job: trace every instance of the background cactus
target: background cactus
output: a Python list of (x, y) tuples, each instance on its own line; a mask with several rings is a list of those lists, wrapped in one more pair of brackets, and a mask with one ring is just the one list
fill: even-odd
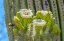
[[(64, 31), (64, 28), (63, 28), (64, 27), (64, 6), (63, 3), (64, 1), (63, 0), (4, 0), (4, 8), (5, 8), (5, 12), (6, 14), (5, 14), (5, 17), (6, 17), (6, 24), (7, 24), (8, 36), (9, 36), (9, 39), (10, 41), (15, 41), (15, 39), (19, 38), (19, 40), (18, 41), (21, 41), (21, 39), (20, 39), (21, 37), (20, 38), (19, 37), (17, 37), (13, 34), (13, 28), (17, 27), (14, 25), (14, 21), (13, 20), (14, 15), (16, 15), (16, 12), (18, 12), (20, 9), (30, 8), (33, 12), (35, 16), (35, 12), (37, 12), (38, 10), (42, 10), (43, 9), (43, 10), (47, 10), (48, 11), (51, 10), (53, 14), (53, 16), (55, 17), (55, 23), (58, 24), (58, 26), (62, 29), (62, 34), (61, 34), (61, 41), (64, 41), (64, 37), (62, 37), (62, 36), (64, 36), (63, 30)], [(60, 37), (58, 37), (57, 41), (60, 41)], [(53, 39), (54, 41), (56, 41)], [(61, 21), (59, 22), (59, 21)], [(12, 25), (10, 26), (10, 25)], [(11, 23), (11, 24), (10, 23)], [(9, 25), (10, 24), (10, 25)]]

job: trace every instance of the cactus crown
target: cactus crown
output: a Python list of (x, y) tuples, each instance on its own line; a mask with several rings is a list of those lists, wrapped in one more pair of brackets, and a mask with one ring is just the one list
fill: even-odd
[[(18, 27), (18, 29), (15, 29), (13, 31), (15, 35), (23, 35), (21, 33), (24, 33), (25, 36), (24, 36), (24, 40), (26, 40), (29, 39), (30, 41), (37, 41), (38, 40), (38, 41), (41, 41), (41, 40), (44, 41), (47, 40), (47, 37), (50, 37), (48, 38), (49, 39), (49, 41), (53, 41), (51, 40), (54, 36), (56, 36), (60, 34), (60, 30), (57, 24), (54, 23), (54, 17), (52, 15), (51, 11), (43, 11), (43, 10), (39, 11), (36, 12), (36, 16), (34, 17), (33, 14), (30, 9), (22, 9), (16, 14), (16, 16), (14, 17), (14, 21), (16, 25)], [(25, 37), (27, 37), (27, 39), (25, 39)], [(32, 38), (30, 39), (30, 37)], [(18, 29), (20, 29), (18, 30)], [(39, 37), (37, 38), (37, 37)], [(20, 32), (20, 33), (19, 33)], [(41, 39), (40, 39), (41, 38)], [(44, 39), (45, 38), (45, 39)]]

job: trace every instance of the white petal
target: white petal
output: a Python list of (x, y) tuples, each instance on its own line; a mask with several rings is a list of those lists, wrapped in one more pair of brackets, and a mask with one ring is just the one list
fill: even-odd
[(38, 21), (36, 18), (34, 21), (33, 19), (33, 24), (37, 26), (42, 26), (46, 25), (46, 21), (42, 20)]

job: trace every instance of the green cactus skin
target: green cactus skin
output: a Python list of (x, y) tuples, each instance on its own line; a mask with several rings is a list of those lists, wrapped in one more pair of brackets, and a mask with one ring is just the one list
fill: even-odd
[(56, 0), (58, 5), (59, 17), (60, 15), (59, 19), (60, 17), (60, 23), (62, 32), (61, 36), (62, 34), (61, 38), (62, 37), (61, 41), (64, 41), (64, 36), (63, 38), (64, 34), (63, 31), (64, 33), (64, 28), (63, 30), (64, 26), (64, 6), (63, 2), (64, 0), (58, 1), (60, 0)]

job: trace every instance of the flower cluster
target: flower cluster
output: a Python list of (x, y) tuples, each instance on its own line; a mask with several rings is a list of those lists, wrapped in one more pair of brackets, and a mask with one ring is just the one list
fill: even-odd
[[(13, 29), (14, 34), (16, 35), (20, 35), (22, 34), (18, 33), (19, 31), (24, 33), (27, 38), (29, 38), (29, 41), (30, 41), (30, 36), (32, 39), (32, 41), (37, 41), (39, 39), (39, 41), (40, 41), (40, 39), (41, 37), (42, 39), (41, 38), (42, 41), (46, 41), (47, 39), (47, 37), (49, 37), (49, 41), (53, 41), (50, 39), (53, 38), (55, 36), (60, 34), (60, 30), (57, 24), (54, 23), (54, 19), (53, 15), (51, 11), (47, 11), (41, 10), (42, 11), (37, 11), (35, 17), (34, 14), (33, 15), (32, 10), (28, 9), (22, 9), (18, 12), (17, 13), (15, 17), (14, 15), (14, 21), (17, 27), (17, 29)], [(45, 36), (45, 40), (44, 38)], [(24, 38), (25, 38), (25, 37), (24, 36)], [(37, 39), (37, 37), (38, 37), (38, 38)]]

